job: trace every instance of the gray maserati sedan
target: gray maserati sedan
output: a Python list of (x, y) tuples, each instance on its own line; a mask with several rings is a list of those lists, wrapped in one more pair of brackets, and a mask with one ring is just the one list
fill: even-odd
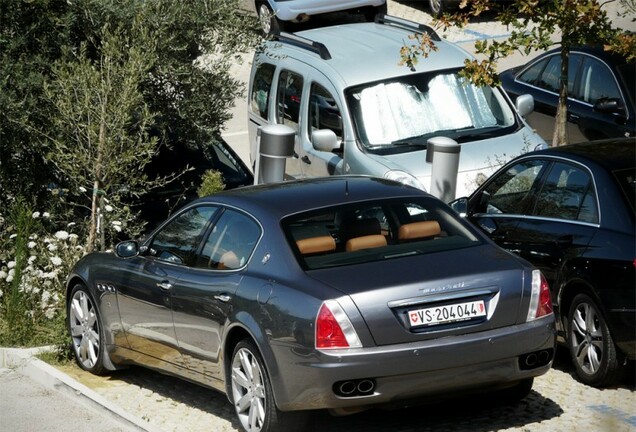
[(397, 405), (474, 392), (500, 392), (515, 401), (529, 394), (534, 378), (547, 372), (553, 363), (555, 343), (555, 321), (547, 283), (539, 270), (500, 248), (441, 201), (420, 190), (389, 180), (363, 176), (336, 176), (238, 188), (193, 201), (163, 223), (144, 240), (119, 243), (113, 252), (90, 253), (76, 264), (67, 280), (68, 327), (78, 365), (97, 375), (135, 363), (225, 392), (235, 408), (241, 426), (247, 431), (301, 430), (308, 410), (327, 409), (336, 414), (350, 413), (382, 404)]

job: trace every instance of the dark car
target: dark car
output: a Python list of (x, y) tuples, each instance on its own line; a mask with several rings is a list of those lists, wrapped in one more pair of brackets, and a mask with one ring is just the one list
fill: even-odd
[[(570, 143), (610, 138), (631, 137), (636, 136), (636, 114), (634, 109), (636, 97), (636, 61), (627, 62), (625, 58), (597, 47), (589, 46), (574, 48), (570, 51), (568, 79), (568, 134)], [(533, 95), (535, 102), (535, 111), (527, 116), (527, 120), (547, 142), (551, 142), (559, 96), (559, 78), (561, 74), (560, 48), (543, 54), (524, 65), (504, 71), (500, 75), (503, 87), (514, 101), (519, 95), (528, 94)]]
[(293, 429), (285, 422), (300, 421), (303, 410), (330, 409), (341, 415), (382, 403), (406, 404), (415, 399), (469, 392), (502, 391), (511, 401), (526, 396), (532, 387), (533, 378), (549, 371), (554, 353), (556, 332), (547, 283), (540, 272), (525, 261), (497, 247), (475, 228), (458, 217), (446, 204), (420, 190), (385, 179), (338, 176), (240, 188), (215, 194), (188, 204), (142, 242), (128, 241), (117, 245), (115, 253), (96, 253), (85, 256), (74, 267), (67, 281), (67, 316), (75, 354), (80, 367), (97, 374), (132, 364), (144, 365), (225, 392), (235, 408), (242, 428), (252, 431), (279, 431)]
[(203, 174), (208, 170), (220, 171), (226, 190), (253, 184), (254, 176), (247, 166), (230, 146), (224, 141), (222, 137), (218, 136), (205, 149), (199, 148), (189, 148), (185, 146), (171, 147), (162, 147), (145, 169), (147, 175), (151, 178), (169, 176), (173, 174), (179, 174), (178, 178), (171, 182), (150, 191), (142, 197), (143, 203), (140, 208), (142, 220), (147, 222), (146, 228), (150, 231), (174, 212), (187, 203), (198, 198), (197, 190), (201, 183)]
[(499, 170), (467, 199), (458, 200), (452, 204), (500, 246), (528, 260), (544, 273), (551, 288), (560, 341), (567, 343), (578, 376), (582, 382), (595, 386), (611, 385), (625, 372), (624, 360), (636, 360), (636, 231), (635, 222), (636, 166), (635, 138), (582, 143), (528, 153), (513, 160)]

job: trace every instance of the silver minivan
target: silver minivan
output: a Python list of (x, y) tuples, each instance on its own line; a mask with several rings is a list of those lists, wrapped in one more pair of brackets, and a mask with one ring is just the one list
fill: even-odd
[[(249, 82), (248, 119), (251, 162), (257, 161), (257, 130), (265, 124), (286, 124), (296, 131), (294, 155), (286, 161), (286, 175), (290, 177), (312, 177), (342, 174), (366, 174), (393, 179), (430, 191), (431, 164), (425, 162), (428, 139), (438, 136), (450, 137), (461, 145), (456, 196), (466, 196), (497, 168), (514, 156), (547, 146), (522, 118), (533, 110), (533, 101), (531, 96), (518, 98), (516, 108), (501, 88), (476, 87), (458, 74), (470, 54), (453, 44), (442, 39), (429, 27), (395, 17), (377, 16), (375, 23), (354, 23), (313, 29), (275, 37), (256, 50)], [(400, 64), (400, 49), (414, 32), (429, 32), (438, 48), (411, 69)]]

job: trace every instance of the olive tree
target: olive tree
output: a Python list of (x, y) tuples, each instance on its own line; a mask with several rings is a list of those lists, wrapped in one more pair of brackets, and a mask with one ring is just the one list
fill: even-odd
[[(543, 51), (556, 46), (561, 47), (561, 77), (553, 145), (562, 145), (568, 142), (566, 123), (568, 88), (567, 83), (570, 49), (578, 45), (591, 44), (603, 45), (606, 49), (618, 52), (632, 60), (636, 58), (636, 38), (634, 34), (625, 32), (613, 26), (604, 6), (619, 0), (515, 0), (511, 5), (502, 5), (490, 0), (463, 0), (460, 5), (460, 12), (442, 17), (436, 22), (436, 26), (443, 29), (456, 25), (465, 26), (471, 18), (482, 15), (485, 11), (497, 11), (496, 19), (510, 28), (511, 32), (505, 40), (480, 40), (475, 43), (475, 51), (482, 59), (467, 60), (462, 74), (479, 85), (491, 85), (499, 83), (496, 72), (497, 60), (519, 51), (527, 55), (532, 51)], [(404, 46), (401, 53), (403, 64), (412, 65), (420, 57), (425, 57), (429, 51), (435, 49), (434, 41), (425, 36), (413, 35), (414, 43)], [(623, 13), (633, 15), (636, 9), (636, 0), (620, 0)]]

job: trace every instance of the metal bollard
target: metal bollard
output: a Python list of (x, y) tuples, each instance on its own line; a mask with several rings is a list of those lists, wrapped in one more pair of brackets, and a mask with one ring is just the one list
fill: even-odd
[(266, 125), (258, 129), (257, 142), (258, 157), (255, 169), (255, 184), (279, 182), (283, 181), (285, 172), (286, 158), (293, 156), (294, 152), (295, 131), (288, 126), (277, 124), (272, 125)]
[(449, 202), (455, 198), (459, 160), (461, 146), (455, 141), (449, 138), (440, 136), (429, 139), (427, 143), (427, 148), (426, 161), (432, 164), (431, 184), (429, 192), (445, 202)]

